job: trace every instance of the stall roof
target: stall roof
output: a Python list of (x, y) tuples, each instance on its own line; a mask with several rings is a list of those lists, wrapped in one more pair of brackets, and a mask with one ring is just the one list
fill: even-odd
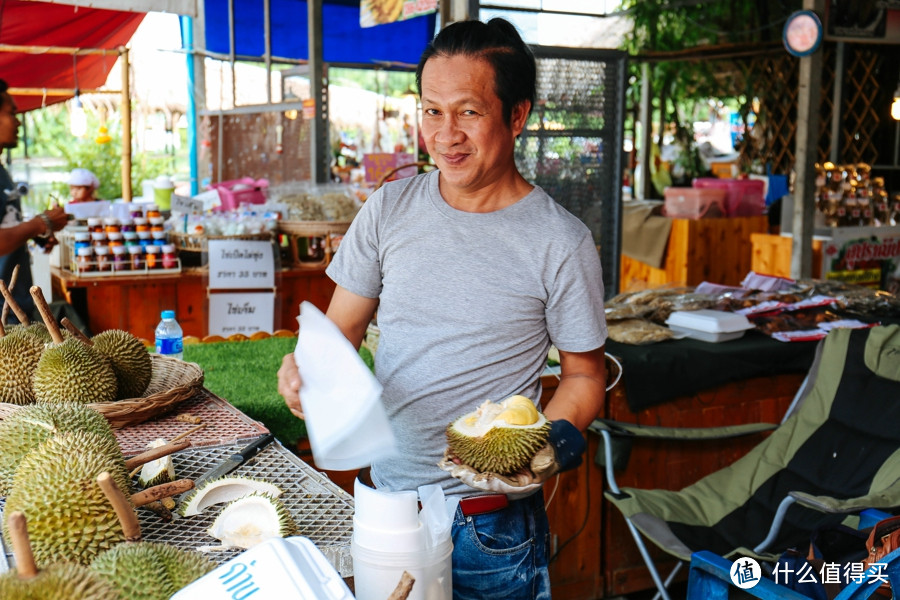
[[(0, 75), (12, 88), (24, 88), (82, 90), (97, 89), (105, 83), (109, 72), (117, 59), (117, 55), (82, 55), (52, 53), (45, 50), (51, 48), (114, 49), (127, 43), (145, 14), (21, 0), (4, 0), (0, 5), (0, 46), (25, 46), (45, 49), (29, 53), (18, 51), (0, 51)], [(72, 93), (57, 95), (16, 95), (15, 100), (20, 111), (25, 111), (65, 100), (72, 97)]]

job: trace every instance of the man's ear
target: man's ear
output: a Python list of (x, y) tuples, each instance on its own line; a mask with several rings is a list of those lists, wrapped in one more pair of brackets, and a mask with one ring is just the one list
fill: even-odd
[(511, 130), (517, 138), (523, 131), (529, 115), (531, 107), (531, 102), (528, 100), (522, 100), (513, 107), (511, 115)]

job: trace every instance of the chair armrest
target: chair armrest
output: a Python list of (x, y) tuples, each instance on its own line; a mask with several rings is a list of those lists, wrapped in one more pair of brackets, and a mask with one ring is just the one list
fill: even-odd
[(797, 491), (788, 493), (799, 504), (825, 513), (836, 514), (856, 513), (868, 509), (891, 509), (897, 507), (900, 496), (900, 481), (886, 488), (872, 492), (863, 496), (846, 499), (842, 499), (825, 496), (819, 496)]
[[(605, 419), (595, 419), (587, 430), (599, 435), (605, 432), (611, 436), (610, 443), (613, 468), (619, 471), (626, 469), (630, 454), (631, 444), (634, 439), (649, 439), (679, 441), (701, 441), (726, 439), (772, 431), (778, 427), (774, 423), (755, 423), (703, 428), (691, 428), (646, 426)], [(595, 457), (595, 464), (601, 467), (606, 467), (606, 454), (603, 444), (598, 450)]]

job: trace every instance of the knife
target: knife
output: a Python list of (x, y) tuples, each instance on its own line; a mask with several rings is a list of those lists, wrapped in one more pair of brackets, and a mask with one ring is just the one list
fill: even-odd
[[(270, 433), (258, 438), (237, 453), (228, 457), (214, 467), (204, 473), (194, 481), (194, 489), (200, 487), (204, 482), (222, 477), (233, 471), (240, 466), (252, 458), (275, 439), (274, 435)], [(185, 496), (189, 491), (179, 497), (177, 504), (180, 504)]]

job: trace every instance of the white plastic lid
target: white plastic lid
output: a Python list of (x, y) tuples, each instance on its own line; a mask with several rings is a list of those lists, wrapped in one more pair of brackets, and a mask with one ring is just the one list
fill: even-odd
[(708, 332), (732, 332), (745, 330), (754, 328), (746, 316), (731, 312), (708, 309), (702, 309), (693, 311), (676, 311), (672, 312), (666, 322), (669, 326), (676, 326)]
[(127, 250), (128, 249), (124, 246), (112, 246), (111, 250), (113, 254), (125, 254)]
[(143, 253), (143, 249), (141, 246), (137, 245), (132, 245), (128, 246), (123, 246), (128, 249), (128, 253), (131, 254), (141, 254)]
[(164, 253), (174, 253), (175, 251), (175, 245), (173, 244), (165, 244), (161, 246), (163, 254)]
[(80, 256), (89, 256), (93, 253), (93, 249), (90, 247), (82, 247), (77, 249), (77, 255)]
[(155, 245), (148, 245), (145, 249), (146, 253), (151, 254), (160, 253), (161, 251), (161, 246)]
[(98, 246), (94, 248), (94, 250), (95, 254), (100, 255), (105, 255), (109, 253), (109, 248), (106, 246)]

